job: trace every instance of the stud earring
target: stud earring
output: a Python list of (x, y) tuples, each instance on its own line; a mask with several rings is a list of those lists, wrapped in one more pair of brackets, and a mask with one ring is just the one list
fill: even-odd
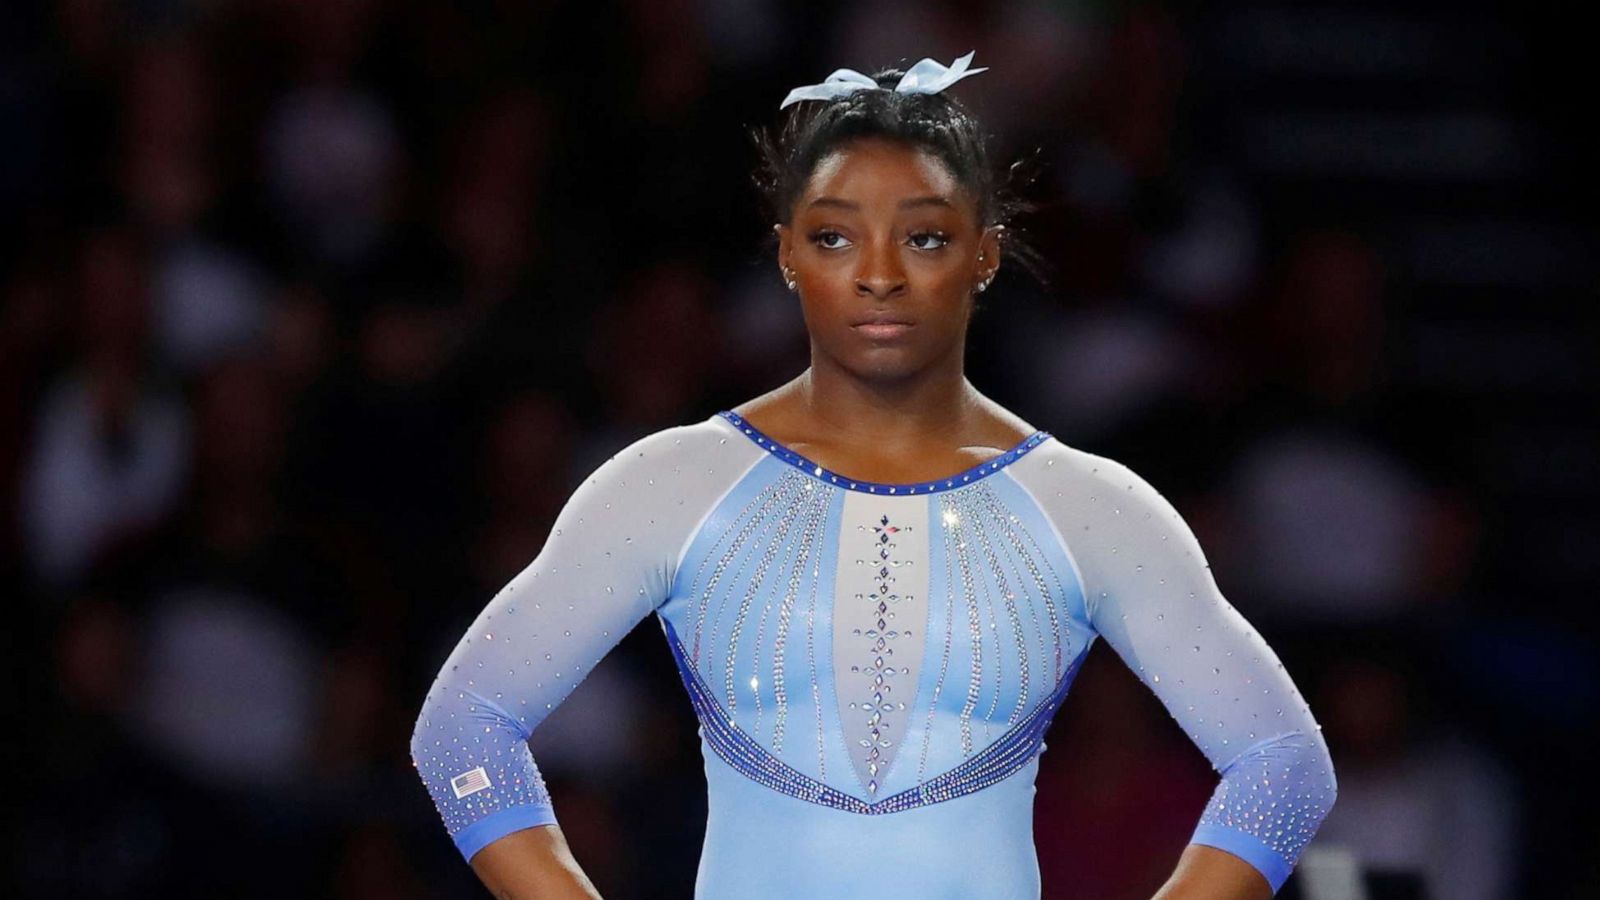
[(783, 272), (787, 289), (794, 292), (797, 288), (797, 284), (793, 277), (792, 271), (788, 269), (784, 269)]

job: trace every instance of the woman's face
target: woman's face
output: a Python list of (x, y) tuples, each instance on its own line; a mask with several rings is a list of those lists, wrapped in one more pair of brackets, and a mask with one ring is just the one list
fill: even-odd
[(941, 361), (961, 361), (976, 285), (991, 276), (999, 262), (998, 227), (982, 228), (975, 203), (937, 156), (923, 149), (878, 138), (862, 138), (844, 145), (820, 161), (794, 207), (790, 223), (778, 226), (780, 268), (796, 283), (811, 341), (814, 364), (819, 355), (860, 377), (878, 381), (903, 379)]

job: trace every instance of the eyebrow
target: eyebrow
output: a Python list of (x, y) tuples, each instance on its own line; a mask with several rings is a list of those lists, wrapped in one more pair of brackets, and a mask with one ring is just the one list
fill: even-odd
[[(899, 202), (898, 207), (903, 210), (931, 206), (937, 206), (954, 209), (954, 205), (946, 197), (935, 195), (912, 198)], [(859, 204), (839, 198), (830, 196), (824, 196), (815, 199), (808, 205), (814, 207), (823, 206), (855, 211), (859, 210)]]

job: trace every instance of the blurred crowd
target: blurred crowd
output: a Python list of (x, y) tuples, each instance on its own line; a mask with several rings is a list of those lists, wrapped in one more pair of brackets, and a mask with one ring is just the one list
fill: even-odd
[[(759, 0), (487, 0), (61, 0), (6, 4), (0, 26), (0, 497), (9, 509), (0, 574), (11, 622), (0, 646), (19, 690), (6, 692), (12, 896), (91, 898), (167, 896), (392, 898), (481, 896), (411, 769), (406, 740), (431, 677), (480, 606), (538, 552), (555, 515), (579, 480), (631, 439), (728, 408), (797, 374), (808, 362), (803, 322), (777, 275), (747, 176), (755, 161), (744, 128), (774, 122), (782, 93), (842, 65), (866, 69), (977, 50), (988, 72), (957, 90), (992, 130), (1003, 160), (1042, 150), (1036, 214), (1018, 224), (1053, 267), (1047, 285), (1005, 269), (974, 321), (969, 373), (976, 386), (1067, 443), (1125, 461), (1173, 500), (1199, 534), (1225, 593), (1278, 649), (1324, 727), (1340, 777), (1339, 801), (1314, 845), (1353, 853), (1380, 898), (1576, 897), (1600, 884), (1594, 827), (1568, 818), (1594, 798), (1592, 782), (1566, 776), (1596, 751), (1592, 662), (1555, 625), (1506, 625), (1501, 608), (1517, 602), (1516, 567), (1488, 565), (1489, 472), (1455, 411), (1395, 374), (1397, 277), (1380, 237), (1340, 217), (1276, 216), (1208, 129), (1192, 13), (1183, 4), (1030, 2), (834, 4)], [(704, 788), (693, 716), (653, 627), (631, 634), (534, 736), (533, 747), (577, 857), (608, 898), (689, 897), (704, 828)], [(1217, 776), (1106, 647), (1092, 657), (1048, 740), (1036, 804), (1045, 897), (1110, 900), (1148, 897), (1171, 871)], [(1498, 667), (1532, 673), (1496, 690)]]

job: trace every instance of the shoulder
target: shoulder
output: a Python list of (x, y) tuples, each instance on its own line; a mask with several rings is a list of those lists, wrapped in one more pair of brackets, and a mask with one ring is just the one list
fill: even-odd
[[(555, 521), (554, 536), (577, 546), (607, 546), (618, 552), (611, 563), (645, 562), (665, 572), (715, 505), (750, 471), (764, 451), (717, 417), (658, 430), (632, 440), (603, 461), (579, 483)], [(621, 535), (623, 549), (612, 540)]]
[(660, 487), (681, 497), (727, 485), (744, 473), (764, 452), (719, 414), (699, 421), (665, 428), (640, 436), (618, 449), (587, 475), (579, 489), (609, 488), (614, 491), (625, 490), (631, 481), (635, 489)]
[(1086, 615), (1094, 622), (1106, 603), (1136, 596), (1159, 596), (1178, 587), (1197, 592), (1209, 574), (1207, 558), (1195, 534), (1178, 510), (1152, 483), (1121, 461), (1073, 447), (1051, 438), (1011, 465), (1013, 479), (1027, 491), (1042, 516), (1046, 519), (1083, 583)]
[(732, 438), (744, 439), (722, 415), (714, 415), (700, 421), (663, 428), (636, 438), (615, 452), (606, 462), (640, 467), (634, 460), (654, 459), (657, 464), (699, 458), (730, 445), (742, 450)]
[(1155, 484), (1121, 461), (1067, 444), (1052, 436), (1010, 466), (1013, 478), (1027, 488), (1040, 506), (1054, 517), (1069, 515), (1075, 520), (1087, 522), (1102, 518), (1123, 519), (1125, 526), (1134, 526), (1134, 520), (1169, 522), (1179, 516), (1176, 510)]
[(1026, 477), (1033, 481), (1059, 489), (1070, 487), (1080, 489), (1109, 489), (1120, 486), (1124, 491), (1136, 491), (1149, 486), (1145, 479), (1128, 466), (1113, 458), (1088, 451), (1061, 441), (1058, 437), (1051, 435), (1013, 465), (1013, 474)]

